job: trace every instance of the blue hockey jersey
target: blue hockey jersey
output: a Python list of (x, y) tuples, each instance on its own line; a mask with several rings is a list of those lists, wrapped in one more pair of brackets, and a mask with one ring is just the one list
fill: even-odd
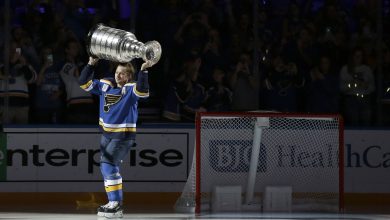
[(147, 98), (149, 94), (148, 74), (147, 71), (140, 71), (138, 74), (138, 80), (135, 82), (126, 84), (122, 87), (118, 87), (114, 79), (113, 78), (93, 79), (94, 70), (93, 66), (88, 65), (85, 66), (80, 75), (79, 82), (81, 88), (93, 94), (99, 95), (99, 124), (104, 136), (111, 138), (126, 138), (135, 139), (136, 126), (138, 115), (137, 107), (139, 98)]

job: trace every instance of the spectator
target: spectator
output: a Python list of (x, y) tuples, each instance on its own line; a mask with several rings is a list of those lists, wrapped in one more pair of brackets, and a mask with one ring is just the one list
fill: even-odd
[(304, 25), (304, 22), (301, 15), (301, 10), (299, 6), (296, 2), (293, 2), (289, 4), (289, 5), (286, 17), (283, 22), (282, 28), (283, 34), (283, 36), (287, 37), (287, 39), (291, 39), (295, 36), (297, 36)]
[(225, 2), (222, 1), (220, 2), (212, 0), (203, 0), (199, 1), (196, 2), (199, 2), (198, 10), (205, 14), (206, 14), (209, 19), (210, 23), (211, 26), (215, 27), (219, 27), (223, 26), (224, 18), (224, 10), (221, 10), (222, 7), (224, 7)]
[(347, 35), (345, 31), (346, 30), (333, 30), (329, 28), (319, 32), (318, 43), (317, 48), (318, 46), (320, 54), (325, 54), (329, 56), (329, 58), (332, 58), (332, 64), (333, 68), (337, 69), (341, 69), (341, 67), (345, 64), (347, 60), (346, 59), (348, 56), (348, 48)]
[(27, 124), (29, 121), (29, 109), (30, 111), (29, 103), (30, 93), (28, 88), (28, 84), (34, 83), (37, 77), (36, 73), (31, 65), (29, 65), (22, 53), (21, 47), (17, 47), (16, 42), (11, 42), (10, 47), (9, 55), (10, 59), (10, 71), (8, 74), (4, 72), (4, 65), (0, 65), (2, 66), (0, 73), (0, 112), (1, 118), (3, 118), (4, 110), (4, 98), (8, 95), (8, 102), (9, 106), (8, 111), (8, 115), (2, 123), (5, 124)]
[(249, 53), (245, 52), (241, 54), (240, 59), (236, 64), (235, 69), (230, 75), (229, 80), (230, 87), (231, 87), (233, 92), (232, 103), (232, 110), (245, 111), (258, 109), (258, 102), (257, 97), (253, 94), (256, 94), (257, 90), (258, 83), (257, 76), (254, 75), (251, 70), (252, 66), (252, 62)]
[(372, 120), (371, 97), (375, 89), (375, 81), (374, 76), (370, 67), (364, 64), (364, 57), (363, 50), (359, 48), (355, 48), (351, 54), (349, 63), (343, 66), (340, 72), (340, 89), (342, 93), (343, 97), (343, 105), (344, 115), (347, 124), (352, 125), (370, 125)]
[(374, 67), (377, 63), (376, 57), (377, 53), (376, 51), (377, 47), (377, 37), (375, 31), (374, 33), (375, 28), (372, 22), (367, 19), (363, 18), (361, 20), (360, 18), (359, 28), (358, 32), (357, 32), (351, 36), (351, 44), (352, 48), (358, 47), (362, 49), (365, 56), (365, 61), (366, 65), (367, 65), (374, 69)]
[(286, 63), (283, 58), (279, 54), (273, 58), (271, 69), (266, 73), (266, 77), (264, 81), (264, 97), (263, 97), (266, 110), (273, 110), (285, 112), (296, 112), (298, 108), (298, 89), (303, 87), (305, 83), (305, 79), (298, 71), (297, 67), (294, 62), (290, 62)]
[(330, 58), (327, 56), (322, 56), (320, 59), (319, 64), (314, 67), (310, 73), (310, 80), (307, 86), (307, 94), (306, 111), (314, 113), (339, 113), (339, 92), (338, 73), (336, 74), (332, 65)]
[(301, 74), (306, 78), (308, 78), (311, 69), (317, 53), (317, 47), (313, 43), (313, 32), (307, 27), (303, 27), (299, 32), (297, 38), (289, 42), (284, 49), (284, 54), (288, 60), (295, 63), (297, 67)]
[[(175, 65), (175, 61), (177, 61), (177, 57), (175, 57), (177, 51), (174, 51), (176, 47), (174, 37), (173, 37), (182, 24), (186, 16), (185, 10), (183, 10), (183, 3), (181, 3), (181, 0), (170, 0), (168, 1), (161, 1), (161, 5), (160, 10), (156, 10), (158, 18), (160, 19), (154, 20), (149, 19), (151, 15), (149, 14), (141, 13), (137, 13), (139, 24), (140, 22), (138, 30), (143, 35), (150, 32), (143, 29), (153, 29), (154, 32), (149, 34), (156, 38), (155, 34), (161, 35), (161, 43), (165, 55), (161, 57), (161, 61), (159, 62), (164, 64), (164, 73), (166, 76), (171, 68)], [(140, 1), (141, 7), (148, 8), (150, 9), (149, 2)], [(149, 13), (156, 13), (153, 11)], [(150, 26), (149, 23), (153, 23)]]
[(345, 30), (347, 26), (347, 24), (345, 18), (343, 17), (343, 13), (340, 9), (337, 4), (336, 4), (331, 1), (330, 1), (326, 3), (325, 3), (323, 7), (319, 10), (315, 19), (315, 23), (318, 28), (320, 31), (324, 31), (329, 30), (333, 32), (337, 32), (341, 30)]
[(41, 56), (42, 62), (43, 64), (38, 75), (35, 101), (35, 118), (37, 123), (51, 124), (58, 123), (62, 123), (64, 116), (64, 102), (63, 98), (64, 92), (64, 85), (59, 73), (62, 66), (60, 62), (56, 61), (55, 56), (53, 56), (53, 50), (49, 47), (45, 47), (42, 49)]
[(202, 64), (200, 73), (204, 73), (199, 75), (199, 79), (200, 83), (208, 88), (212, 82), (213, 80), (212, 72), (216, 66), (223, 66), (225, 62), (224, 59), (224, 54), (225, 54), (222, 47), (222, 43), (220, 38), (218, 30), (214, 29), (210, 29), (209, 34), (209, 40), (206, 45), (203, 52), (202, 60)]
[(21, 48), (23, 55), (27, 61), (27, 62), (33, 66), (35, 70), (39, 70), (38, 66), (40, 61), (38, 53), (34, 44), (31, 38), (26, 31), (22, 26), (17, 26), (13, 28), (12, 33), (12, 37), (15, 42), (16, 42), (17, 46), (17, 47)]
[(57, 59), (58, 60), (65, 60), (66, 58), (64, 53), (64, 49), (66, 46), (68, 40), (71, 39), (77, 39), (74, 33), (68, 28), (60, 21), (57, 21), (55, 25), (56, 25), (55, 30), (55, 35), (56, 41), (51, 43), (53, 50), (53, 54)]
[(90, 124), (94, 123), (98, 120), (98, 116), (97, 107), (94, 103), (94, 100), (91, 94), (81, 89), (79, 85), (78, 80), (80, 73), (80, 68), (84, 65), (80, 60), (80, 48), (79, 44), (77, 40), (71, 39), (66, 43), (65, 52), (65, 56), (66, 58), (60, 73), (61, 78), (65, 85), (66, 93), (67, 110), (66, 113), (66, 122), (76, 124)]
[(241, 46), (241, 44), (238, 33), (233, 32), (229, 37), (229, 41), (228, 44), (229, 46), (225, 49), (226, 51), (226, 57), (227, 63), (233, 63), (233, 64), (238, 60), (240, 59), (240, 56), (243, 51), (243, 49)]
[(67, 1), (63, 17), (63, 21), (65, 25), (69, 28), (71, 32), (75, 34), (76, 39), (81, 40), (83, 40), (88, 32), (86, 28), (85, 23), (87, 20), (87, 15), (88, 14), (84, 13), (85, 5), (84, 1), (77, 0), (75, 1)]
[(192, 53), (196, 53), (201, 54), (203, 51), (208, 40), (208, 36), (210, 27), (207, 16), (202, 13), (192, 13), (187, 17), (179, 28), (175, 35), (175, 40), (178, 46), (178, 51), (179, 57), (184, 56), (183, 52), (189, 51)]
[(202, 105), (204, 101), (205, 97), (205, 91), (203, 86), (197, 83), (198, 72), (201, 64), (201, 58), (197, 57), (189, 60), (184, 63), (181, 70), (179, 74), (174, 80), (168, 90), (163, 115), (164, 118), (175, 121), (194, 121), (195, 117), (195, 113), (199, 111), (206, 111)]
[(205, 101), (203, 105), (209, 113), (210, 112), (225, 112), (231, 110), (232, 97), (232, 93), (229, 88), (225, 86), (224, 81), (226, 73), (221, 68), (217, 67), (213, 70), (212, 78), (213, 76), (213, 85), (208, 89), (206, 93), (206, 97)]
[(247, 14), (244, 13), (239, 15), (238, 23), (235, 31), (238, 35), (239, 40), (240, 44), (241, 52), (245, 51), (249, 51), (253, 45), (253, 36), (252, 25), (251, 27), (252, 22), (251, 17)]

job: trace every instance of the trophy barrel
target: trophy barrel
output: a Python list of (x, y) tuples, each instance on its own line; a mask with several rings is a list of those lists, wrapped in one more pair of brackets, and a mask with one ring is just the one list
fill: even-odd
[(145, 43), (145, 44), (137, 40), (134, 34), (130, 32), (105, 26), (102, 24), (98, 24), (90, 30), (87, 37), (87, 52), (90, 56), (109, 60), (119, 62), (129, 62), (135, 58), (141, 58), (145, 61), (149, 61), (154, 64), (158, 62), (161, 56), (161, 45), (156, 41), (152, 41)]

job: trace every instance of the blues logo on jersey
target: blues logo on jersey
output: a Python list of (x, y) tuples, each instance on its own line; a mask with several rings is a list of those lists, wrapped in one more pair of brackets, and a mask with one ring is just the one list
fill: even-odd
[(119, 102), (122, 96), (122, 95), (106, 94), (104, 96), (104, 106), (103, 108), (104, 112), (108, 112), (109, 111), (111, 106)]

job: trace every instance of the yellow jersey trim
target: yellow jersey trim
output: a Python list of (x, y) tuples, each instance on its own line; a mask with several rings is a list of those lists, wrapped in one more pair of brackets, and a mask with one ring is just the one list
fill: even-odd
[(110, 85), (112, 87), (114, 87), (111, 81), (103, 79), (101, 79), (100, 82)]
[(143, 93), (145, 92), (141, 92), (137, 90), (136, 86), (134, 86), (133, 89), (134, 92), (137, 96), (142, 97), (148, 97), (149, 96), (149, 92)]
[(106, 186), (105, 188), (106, 192), (110, 192), (118, 190), (121, 190), (122, 188), (122, 184), (117, 184), (119, 185)]
[(99, 121), (99, 125), (101, 126), (104, 131), (109, 132), (136, 132), (136, 128), (134, 127), (127, 127), (117, 128), (113, 128), (105, 127), (103, 122)]
[(137, 83), (127, 83), (123, 86), (132, 86), (136, 84)]
[(82, 89), (87, 90), (93, 82), (92, 80), (89, 80), (87, 83), (80, 86)]

